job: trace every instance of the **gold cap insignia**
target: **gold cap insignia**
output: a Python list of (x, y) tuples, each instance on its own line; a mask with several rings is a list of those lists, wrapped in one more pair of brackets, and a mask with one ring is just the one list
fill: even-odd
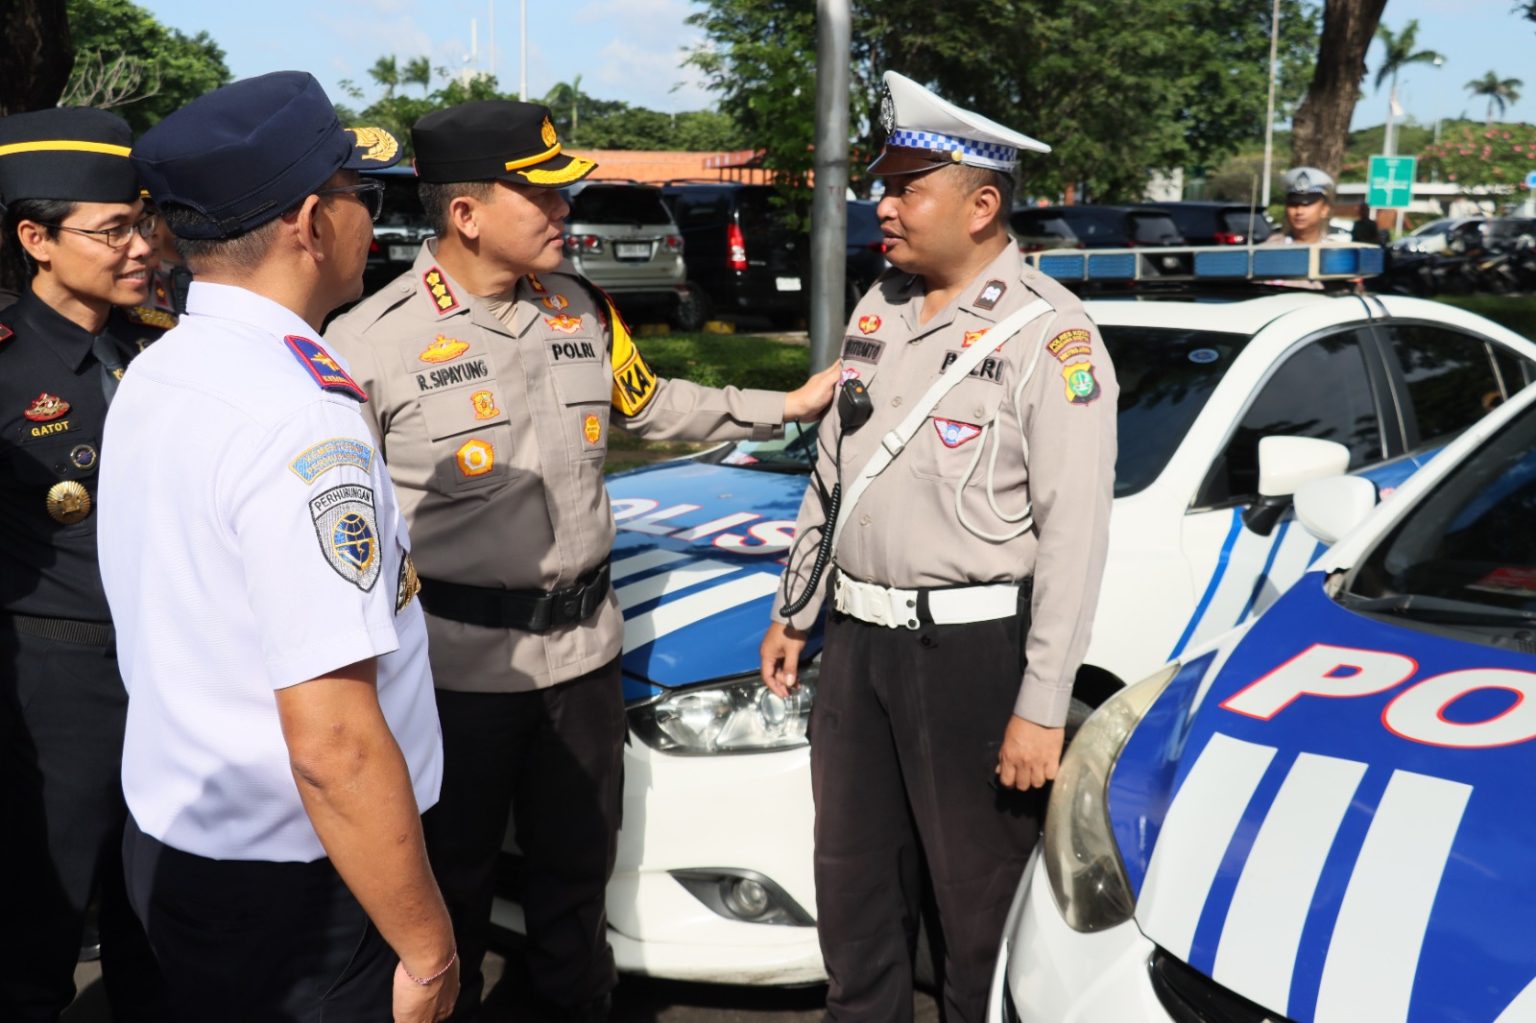
[(553, 146), (557, 141), (557, 136), (556, 131), (550, 119), (546, 116), (543, 121), (541, 127), (541, 136), (543, 143), (547, 146)]
[(354, 138), (354, 148), (362, 148), (366, 150), (362, 155), (362, 159), (386, 163), (394, 158), (399, 148), (398, 140), (389, 132), (377, 127), (359, 127), (346, 129)]

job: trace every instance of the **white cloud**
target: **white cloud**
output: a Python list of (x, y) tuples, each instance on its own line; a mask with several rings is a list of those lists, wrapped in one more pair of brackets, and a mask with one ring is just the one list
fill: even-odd
[(617, 98), (633, 104), (665, 112), (680, 112), (714, 107), (714, 100), (703, 87), (698, 69), (682, 64), (685, 55), (681, 49), (654, 49), (619, 36), (602, 48), (587, 80), (595, 87), (583, 90), (603, 98)]

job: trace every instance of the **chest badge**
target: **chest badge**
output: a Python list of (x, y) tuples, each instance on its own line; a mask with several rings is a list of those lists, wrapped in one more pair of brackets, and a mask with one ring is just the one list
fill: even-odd
[(969, 348), (983, 336), (988, 332), (986, 328), (980, 330), (968, 331), (964, 333), (962, 341), (962, 348)]
[(1100, 389), (1090, 362), (1081, 362), (1063, 366), (1062, 373), (1066, 386), (1066, 395), (1069, 402), (1078, 405), (1087, 405), (1099, 397)]
[(90, 494), (81, 483), (71, 480), (55, 484), (48, 491), (46, 497), (46, 508), (50, 517), (61, 524), (70, 525), (75, 524), (83, 520), (89, 515), (92, 505)]
[(871, 334), (879, 330), (882, 324), (881, 318), (876, 315), (864, 315), (859, 318), (857, 324), (861, 332), (866, 335)]
[(562, 294), (554, 293), (548, 295), (540, 301), (547, 308), (556, 312), (561, 312), (569, 306), (569, 300)]
[(57, 396), (42, 392), (28, 407), (23, 414), (26, 419), (33, 422), (48, 422), (59, 418), (67, 414), (71, 407), (68, 402)]
[(582, 325), (582, 319), (563, 313), (557, 316), (545, 318), (546, 324), (554, 330), (568, 334), (573, 334), (580, 330)]
[(469, 349), (469, 343), (440, 334), (417, 356), (420, 362), (435, 364), (445, 363), (457, 358)]
[(98, 458), (98, 451), (91, 444), (80, 444), (72, 449), (69, 456), (71, 464), (76, 468), (82, 470), (89, 470), (96, 465)]
[(456, 463), (461, 474), (467, 477), (478, 477), (490, 473), (494, 467), (494, 449), (490, 443), (477, 439), (473, 439), (464, 443), (456, 452)]
[(583, 436), (589, 445), (596, 445), (601, 437), (601, 422), (597, 414), (587, 414), (583, 422)]
[(493, 393), (488, 390), (481, 390), (473, 393), (470, 397), (476, 420), (486, 420), (494, 418), (501, 414), (501, 410), (497, 407)]
[(860, 379), (861, 374), (857, 367), (846, 366), (841, 370), (840, 381), (845, 383), (851, 380), (855, 380)]
[(948, 448), (955, 448), (980, 435), (982, 429), (977, 425), (935, 417), (934, 423), (941, 442)]

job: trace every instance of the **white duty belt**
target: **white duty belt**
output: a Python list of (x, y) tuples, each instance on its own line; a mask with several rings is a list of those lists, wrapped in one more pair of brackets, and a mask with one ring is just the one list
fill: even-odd
[(874, 479), (889, 466), (924, 425), (927, 419), (940, 401), (990, 355), (1030, 323), (1054, 310), (1044, 299), (1037, 299), (1012, 314), (987, 333), (1000, 339), (993, 343), (979, 342), (964, 350), (929, 388), (901, 422), (885, 435), (843, 498), (834, 530), (832, 549), (835, 555), (842, 530), (851, 517), (852, 510)]
[(1011, 617), (1018, 613), (1020, 586), (1016, 583), (993, 584), (926, 590), (896, 588), (858, 581), (838, 572), (833, 585), (833, 603), (839, 612), (867, 623), (890, 628), (917, 629), (924, 620), (940, 625), (973, 623)]

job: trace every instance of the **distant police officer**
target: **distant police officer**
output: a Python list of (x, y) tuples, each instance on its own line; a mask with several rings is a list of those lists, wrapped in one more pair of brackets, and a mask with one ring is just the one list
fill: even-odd
[[(1004, 917), (1041, 823), (1044, 784), (1056, 774), (1074, 679), (1085, 653), (1105, 559), (1115, 456), (1116, 379), (1100, 335), (1073, 294), (1027, 266), (1006, 231), (1017, 151), (1047, 146), (941, 99), (908, 79), (887, 71), (886, 147), (870, 169), (885, 180), (878, 213), (892, 266), (855, 309), (842, 350), (847, 394), (824, 423), (818, 481), (841, 492), (839, 519), (828, 523), (818, 483), (809, 488), (796, 527), (804, 545), (831, 535), (835, 571), (811, 726), (818, 930), (829, 974), (828, 1019), (880, 1023), (912, 1019), (911, 947), (918, 915), (918, 850), (929, 866), (947, 953), (943, 997), (950, 1021), (981, 1020)], [(764, 681), (781, 695), (795, 686), (798, 661), (824, 595), (812, 584), (813, 559), (796, 550), (783, 577), (782, 606), (762, 645)]]
[(129, 361), (160, 332), (113, 309), (145, 301), (151, 221), (143, 212), (130, 159), (131, 131), (119, 117), (101, 110), (61, 108), (0, 119), (0, 200), (5, 204), (0, 256), (25, 288), (18, 303), (0, 313), (0, 769), (3, 810), (0, 871), (0, 1020), (54, 1020), (69, 1005), (88, 901), (98, 891), (104, 977), (116, 1020), (156, 1019), (156, 971), (141, 930), (124, 897), (120, 856), (124, 811), (119, 775), (127, 697), (117, 667), (110, 614), (97, 565), (97, 480), (107, 406)]
[(410, 519), (428, 624), (446, 757), (442, 802), (426, 820), (429, 851), (454, 918), (465, 974), (458, 1018), (469, 1018), (478, 1007), (495, 863), (511, 810), (526, 868), (523, 900), (531, 987), (557, 1018), (604, 1020), (616, 976), (606, 937), (605, 886), (614, 864), (621, 799), (621, 758), (626, 726), (620, 679), (621, 611), (609, 583), (608, 561), (615, 528), (602, 475), (610, 428), (617, 426), (648, 436), (706, 440), (774, 436), (785, 420), (817, 416), (831, 397), (833, 370), (793, 393), (712, 389), (655, 377), (611, 304), (564, 261), (562, 227), (569, 209), (558, 188), (588, 176), (595, 164), (564, 153), (547, 107), (487, 100), (428, 114), (411, 130), (423, 204), (438, 234), (407, 272), (331, 326), (326, 340), (347, 357), (371, 398), (365, 406)]
[(1311, 167), (1296, 167), (1286, 172), (1284, 179), (1286, 192), (1285, 223), (1284, 231), (1271, 236), (1265, 244), (1317, 244), (1328, 240), (1331, 209), (1330, 195), (1334, 185), (1334, 179), (1324, 171)]
[(199, 98), (146, 133), (133, 158), (196, 275), (181, 322), (137, 363), (119, 392), (106, 428), (110, 455), (102, 481), (102, 575), (118, 628), (118, 647), (130, 696), (122, 782), (131, 816), (124, 853), (130, 894), (164, 970), (172, 1021), (431, 1021), (447, 1015), (457, 991), (452, 928), (426, 859), (419, 814), (437, 799), (442, 753), (404, 517), (359, 409), (367, 397), (319, 342), (317, 328), (331, 309), (357, 298), (380, 197), (377, 183), (359, 183), (356, 170), (394, 164), (399, 143), (382, 130), (342, 129), (324, 92), (307, 73), (281, 72), (236, 83)]

